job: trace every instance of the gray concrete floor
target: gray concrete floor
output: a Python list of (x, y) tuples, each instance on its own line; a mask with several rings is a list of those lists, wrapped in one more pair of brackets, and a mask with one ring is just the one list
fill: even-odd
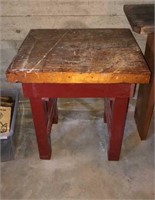
[(43, 160), (39, 160), (37, 147), (33, 123), (28, 101), (21, 99), (19, 105), (19, 110), (14, 138), (15, 146), (15, 158), (14, 160), (1, 163), (1, 199), (15, 199), (66, 200), (70, 199), (83, 200), (122, 199), (120, 200), (133, 199), (154, 199), (154, 136), (153, 119), (152, 121), (148, 137), (146, 141), (141, 141), (138, 135), (133, 117), (135, 102), (135, 98), (130, 102), (124, 135), (120, 161), (116, 162), (107, 160), (107, 149), (108, 137), (106, 125), (103, 122), (102, 116), (103, 114), (103, 99), (63, 99), (59, 100), (59, 123), (53, 126), (51, 136), (53, 151), (52, 159), (48, 161)]

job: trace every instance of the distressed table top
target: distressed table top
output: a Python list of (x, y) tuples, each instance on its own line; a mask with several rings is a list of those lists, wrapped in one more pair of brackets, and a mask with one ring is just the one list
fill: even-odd
[(41, 29), (43, 30), (38, 29), (34, 30), (31, 30), (21, 46), (17, 54), (10, 65), (6, 73), (8, 81), (12, 82), (31, 83), (146, 83), (149, 81), (150, 75), (147, 65), (137, 44), (130, 30), (128, 29), (61, 29)]
[(148, 34), (154, 32), (155, 25), (154, 24), (154, 4), (141, 4), (137, 5), (125, 5), (124, 7), (124, 11), (133, 30), (138, 33), (143, 34)]

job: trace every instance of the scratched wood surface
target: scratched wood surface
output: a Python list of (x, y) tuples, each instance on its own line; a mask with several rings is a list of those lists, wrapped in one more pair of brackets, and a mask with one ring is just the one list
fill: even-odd
[(141, 4), (137, 5), (125, 5), (124, 7), (124, 11), (133, 30), (138, 33), (144, 34), (148, 34), (154, 32), (155, 25), (154, 24), (154, 4)]
[(36, 30), (31, 30), (21, 46), (15, 58), (14, 58), (7, 71), (7, 79), (12, 82), (33, 83), (146, 83), (149, 81), (150, 73), (146, 63), (138, 46), (129, 29), (80, 29), (66, 30), (62, 29), (54, 30), (38, 29)]

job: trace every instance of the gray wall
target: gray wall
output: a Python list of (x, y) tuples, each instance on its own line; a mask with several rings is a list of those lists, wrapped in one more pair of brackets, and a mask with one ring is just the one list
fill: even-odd
[[(1, 87), (19, 87), (20, 89), (20, 84), (10, 84), (6, 82), (5, 76), (5, 72), (11, 60), (16, 53), (19, 46), (29, 31), (30, 29), (41, 28), (131, 28), (124, 14), (123, 9), (123, 4), (133, 4), (152, 3), (155, 1), (151, 0), (0, 0), (0, 6), (1, 4), (0, 13), (0, 41), (1, 57), (0, 61), (1, 73)], [(142, 36), (134, 33), (134, 37), (135, 36), (143, 52), (144, 50), (146, 40), (146, 36)]]

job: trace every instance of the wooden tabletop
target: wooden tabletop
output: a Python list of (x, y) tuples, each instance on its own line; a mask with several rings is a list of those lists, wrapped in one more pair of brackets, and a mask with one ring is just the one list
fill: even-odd
[(60, 29), (50, 29), (48, 30), (44, 29), (40, 30), (31, 30), (21, 46), (17, 54), (10, 65), (6, 73), (8, 81), (12, 82), (31, 83), (146, 83), (149, 81), (150, 75), (147, 65), (139, 48), (130, 30), (128, 29), (66, 29), (68, 30)]
[(124, 7), (124, 11), (133, 30), (134, 31), (141, 34), (148, 34), (154, 32), (155, 25), (154, 24), (154, 4), (141, 4), (137, 5), (125, 5)]

